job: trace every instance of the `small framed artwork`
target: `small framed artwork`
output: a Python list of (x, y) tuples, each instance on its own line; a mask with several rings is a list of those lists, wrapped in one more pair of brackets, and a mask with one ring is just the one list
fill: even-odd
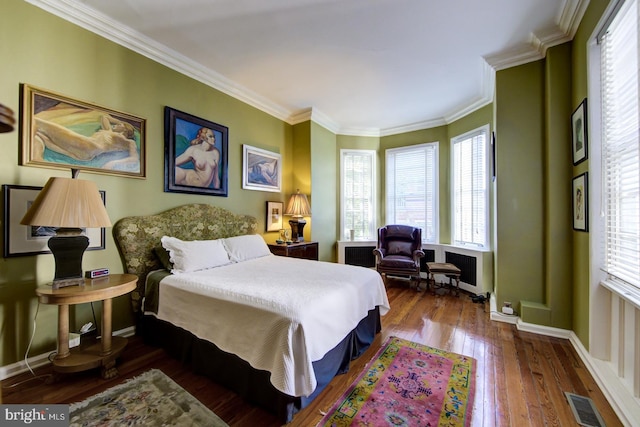
[(579, 231), (588, 231), (588, 172), (584, 172), (583, 174), (579, 175), (573, 179), (572, 191), (573, 217), (573, 229)]
[(132, 115), (70, 98), (23, 83), (21, 92), (22, 100), (20, 165), (70, 169), (140, 178), (145, 178), (145, 132), (146, 120)]
[(280, 154), (243, 144), (243, 183), (242, 188), (252, 190), (277, 192), (281, 192), (281, 175), (282, 171), (281, 158)]
[(266, 201), (266, 232), (275, 231), (280, 231), (283, 227), (283, 202), (274, 202)]
[[(48, 227), (28, 226), (19, 223), (43, 187), (12, 185), (3, 184), (2, 188), (4, 197), (4, 249), (3, 254), (4, 258), (11, 257), (26, 256), (51, 253), (47, 245), (50, 237), (55, 234), (55, 230)], [(89, 246), (86, 250), (98, 250), (105, 249), (105, 228), (89, 228), (85, 230), (85, 234), (89, 239)], [(107, 201), (105, 191), (100, 191), (103, 202)]]
[(165, 107), (165, 192), (173, 192), (199, 194), (227, 197), (228, 193), (228, 128), (224, 126), (169, 107)]
[(585, 98), (572, 114), (571, 118), (572, 132), (572, 150), (573, 164), (576, 165), (588, 158), (588, 137), (587, 114), (587, 99)]

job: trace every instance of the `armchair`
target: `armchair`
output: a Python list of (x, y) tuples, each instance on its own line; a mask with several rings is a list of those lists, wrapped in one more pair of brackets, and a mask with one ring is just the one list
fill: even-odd
[(378, 240), (376, 249), (373, 252), (376, 258), (376, 269), (381, 275), (386, 285), (387, 275), (395, 275), (403, 277), (409, 277), (410, 285), (416, 280), (416, 289), (419, 289), (420, 279), (420, 259), (425, 255), (421, 248), (422, 243), (421, 238), (421, 229), (417, 227), (402, 225), (387, 225), (378, 229)]

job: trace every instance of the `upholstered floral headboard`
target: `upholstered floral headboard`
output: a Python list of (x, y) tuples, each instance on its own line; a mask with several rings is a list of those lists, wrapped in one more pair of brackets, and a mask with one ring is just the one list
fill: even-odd
[(171, 236), (184, 240), (208, 240), (248, 234), (255, 234), (257, 230), (257, 219), (251, 216), (235, 214), (225, 209), (205, 204), (187, 204), (154, 215), (127, 217), (118, 220), (113, 227), (113, 235), (122, 259), (125, 272), (137, 275), (139, 279), (137, 287), (131, 294), (133, 310), (137, 313), (140, 309), (141, 300), (144, 295), (145, 278), (149, 272), (162, 268), (160, 261), (155, 252), (155, 248), (161, 246), (160, 240), (163, 235)]

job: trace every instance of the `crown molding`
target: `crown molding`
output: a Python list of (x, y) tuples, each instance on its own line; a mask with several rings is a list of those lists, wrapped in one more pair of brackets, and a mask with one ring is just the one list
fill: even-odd
[(286, 122), (291, 114), (289, 110), (250, 90), (236, 83), (195, 61), (123, 25), (75, 0), (24, 0), (29, 3), (83, 28), (131, 50), (224, 93)]
[(239, 100), (289, 124), (294, 125), (307, 120), (312, 120), (336, 134), (360, 136), (384, 136), (426, 129), (448, 124), (492, 102), (495, 83), (495, 71), (524, 64), (544, 58), (547, 48), (572, 40), (588, 6), (590, 0), (565, 0), (557, 20), (558, 27), (532, 34), (528, 44), (512, 49), (484, 56), (485, 67), (480, 97), (442, 117), (384, 129), (370, 128), (341, 128), (333, 119), (314, 108), (292, 111), (238, 84), (195, 61), (119, 23), (76, 0), (24, 0), (35, 6), (155, 61)]
[(590, 0), (565, 0), (564, 4), (556, 21), (558, 26), (555, 28), (542, 30), (537, 33), (532, 33), (528, 44), (512, 49), (484, 56), (485, 61), (495, 69), (496, 71), (521, 65), (541, 59), (545, 57), (547, 49), (566, 42), (572, 40), (576, 32), (588, 6)]

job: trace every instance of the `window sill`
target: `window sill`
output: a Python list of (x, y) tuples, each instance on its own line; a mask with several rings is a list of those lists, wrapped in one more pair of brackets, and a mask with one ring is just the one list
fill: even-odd
[(640, 309), (640, 290), (634, 286), (629, 284), (615, 281), (608, 280), (604, 280), (600, 282), (601, 285), (628, 302), (636, 307), (636, 309)]

